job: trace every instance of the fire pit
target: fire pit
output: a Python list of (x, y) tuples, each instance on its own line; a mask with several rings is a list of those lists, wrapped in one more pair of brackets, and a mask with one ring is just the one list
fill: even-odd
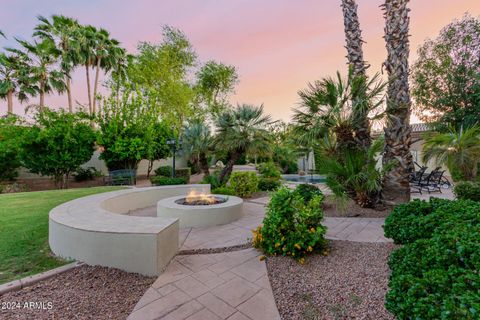
[(211, 194), (198, 193), (194, 190), (193, 189), (186, 197), (178, 199), (174, 202), (181, 205), (189, 205), (193, 206), (206, 205), (211, 205), (223, 203), (227, 201), (227, 198), (225, 197), (216, 196)]
[(185, 196), (178, 196), (160, 200), (157, 204), (157, 216), (165, 218), (179, 218), (180, 228), (189, 227), (202, 227), (226, 224), (241, 218), (243, 214), (243, 199), (233, 196), (218, 195), (202, 193), (191, 192)]

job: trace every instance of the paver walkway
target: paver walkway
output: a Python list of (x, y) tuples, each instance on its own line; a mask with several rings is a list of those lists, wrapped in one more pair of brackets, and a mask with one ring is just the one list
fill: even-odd
[(265, 262), (259, 260), (259, 253), (253, 248), (239, 251), (215, 254), (191, 255), (181, 255), (174, 258), (165, 271), (148, 290), (137, 304), (128, 319), (133, 320), (167, 319), (174, 320), (185, 319), (192, 320), (197, 319), (214, 320), (218, 319), (241, 320), (261, 320), (280, 319), (268, 278)]

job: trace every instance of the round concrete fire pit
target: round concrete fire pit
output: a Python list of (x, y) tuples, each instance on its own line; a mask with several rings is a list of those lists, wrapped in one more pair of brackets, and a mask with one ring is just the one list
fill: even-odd
[(202, 227), (226, 224), (241, 218), (243, 214), (243, 201), (240, 197), (220, 195), (209, 195), (212, 203), (208, 203), (199, 198), (190, 199), (187, 201), (187, 196), (176, 196), (160, 200), (157, 204), (157, 217), (168, 218), (179, 218), (180, 228), (189, 227)]

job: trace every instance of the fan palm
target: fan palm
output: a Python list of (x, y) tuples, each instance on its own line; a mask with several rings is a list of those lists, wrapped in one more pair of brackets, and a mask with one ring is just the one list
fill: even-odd
[(95, 45), (93, 49), (94, 50), (95, 64), (95, 74), (93, 94), (92, 108), (92, 112), (96, 114), (96, 107), (97, 93), (99, 80), (100, 70), (102, 69), (106, 72), (116, 68), (115, 67), (119, 62), (124, 60), (123, 59), (126, 55), (126, 50), (120, 47), (120, 42), (114, 39), (110, 38), (110, 35), (108, 31), (104, 29), (97, 30), (95, 37)]
[(480, 127), (476, 126), (465, 129), (463, 127), (457, 130), (452, 126), (447, 133), (435, 133), (426, 135), (423, 150), (423, 161), (426, 162), (433, 159), (439, 165), (446, 165), (449, 169), (451, 173), (456, 171), (461, 173), (463, 179), (472, 181), (476, 180), (478, 163), (480, 162)]
[(55, 43), (56, 47), (59, 51), (61, 60), (60, 62), (61, 68), (65, 76), (65, 80), (69, 111), (73, 113), (73, 102), (71, 88), (71, 73), (79, 61), (79, 43), (78, 39), (80, 26), (76, 19), (71, 18), (60, 15), (53, 15), (51, 21), (44, 17), (39, 15), (38, 19), (40, 22), (35, 28), (34, 36), (37, 36), (43, 39), (49, 39)]
[(198, 168), (203, 172), (205, 176), (209, 176), (209, 167), (208, 160), (207, 156), (211, 150), (212, 142), (212, 137), (210, 129), (208, 126), (201, 122), (195, 122), (186, 126), (183, 131), (183, 149), (186, 155), (194, 165)]
[(42, 109), (45, 105), (45, 95), (54, 92), (62, 93), (65, 89), (64, 75), (62, 71), (58, 70), (58, 58), (60, 53), (55, 46), (54, 42), (49, 39), (45, 39), (39, 42), (35, 41), (32, 43), (17, 39), (23, 50), (8, 48), (7, 50), (18, 56), (29, 65), (32, 80), (36, 83), (40, 100), (39, 101), (39, 107)]
[(384, 143), (384, 139), (376, 139), (366, 151), (359, 149), (348, 149), (343, 152), (342, 159), (330, 155), (331, 147), (336, 145), (334, 141), (328, 141), (326, 137), (324, 143), (326, 149), (318, 148), (315, 157), (317, 170), (321, 173), (327, 176), (326, 183), (335, 195), (340, 198), (347, 196), (355, 200), (356, 203), (362, 207), (373, 207), (381, 200), (382, 182), (383, 178), (386, 172), (391, 169), (392, 165), (390, 164), (383, 166), (380, 170), (376, 166), (377, 162), (376, 157), (382, 151)]
[(265, 154), (270, 150), (271, 142), (271, 136), (267, 129), (267, 125), (272, 122), (270, 116), (263, 114), (263, 105), (258, 107), (251, 105), (244, 104), (238, 106), (232, 110), (228, 110), (221, 114), (216, 120), (216, 135), (214, 139), (214, 145), (217, 150), (225, 150), (228, 154), (228, 160), (219, 177), (221, 183), (225, 183), (232, 171), (233, 166), (242, 155), (249, 154), (255, 154), (261, 151)]
[(90, 68), (95, 65), (95, 54), (94, 50), (96, 43), (96, 39), (97, 29), (93, 26), (87, 25), (89, 26), (82, 26), (79, 32), (79, 41), (80, 47), (79, 58), (80, 64), (85, 67), (86, 77), (87, 91), (89, 111), (92, 115), (93, 111), (91, 89), (90, 72)]
[(408, 77), (409, 67), (408, 63), (409, 53), (409, 15), (408, 0), (386, 0), (383, 7), (386, 24), (385, 29), (385, 38), (388, 56), (384, 65), (387, 71), (389, 80), (388, 82), (386, 110), (387, 116), (387, 125), (385, 129), (385, 149), (383, 157), (384, 164), (394, 160), (398, 163), (388, 174), (385, 181), (385, 198), (393, 203), (402, 202), (410, 201), (410, 186), (409, 182), (410, 174), (413, 170), (413, 159), (410, 151), (411, 139), (411, 131), (409, 123), (411, 104)]
[(27, 101), (29, 96), (34, 96), (37, 92), (37, 87), (32, 82), (29, 65), (26, 62), (22, 60), (22, 57), (14, 54), (8, 55), (0, 52), (0, 99), (7, 99), (8, 113), (13, 113), (13, 97), (15, 96), (21, 102)]
[(370, 79), (363, 76), (356, 76), (350, 71), (349, 76), (345, 79), (337, 72), (336, 78), (326, 78), (309, 84), (307, 89), (299, 92), (301, 103), (300, 107), (294, 110), (293, 120), (300, 141), (303, 145), (313, 147), (330, 131), (335, 132), (337, 143), (341, 149), (356, 145), (355, 128), (359, 126), (363, 119), (359, 114), (375, 114), (372, 119), (377, 118), (382, 115), (380, 108), (383, 103), (383, 91), (386, 85), (380, 81), (378, 73)]

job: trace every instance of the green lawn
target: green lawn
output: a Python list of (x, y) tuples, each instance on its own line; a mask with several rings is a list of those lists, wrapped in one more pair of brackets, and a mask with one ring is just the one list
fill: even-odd
[(0, 195), (0, 284), (19, 278), (51, 269), (69, 262), (54, 257), (50, 250), (48, 243), (48, 214), (51, 209), (62, 203), (81, 197), (94, 194), (121, 189), (123, 187), (98, 187), (92, 188), (30, 192)]

